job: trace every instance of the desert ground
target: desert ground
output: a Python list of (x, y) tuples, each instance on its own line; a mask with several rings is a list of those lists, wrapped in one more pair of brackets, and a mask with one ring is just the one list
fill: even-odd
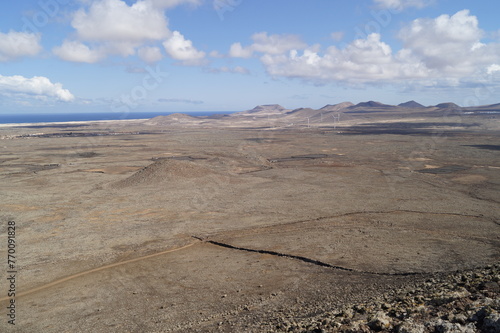
[[(7, 324), (8, 280), (0, 281), (1, 332), (260, 332), (289, 330), (278, 323), (278, 318), (301, 320), (356, 302), (368, 302), (382, 295), (430, 281), (434, 277), (498, 264), (500, 260), (500, 123), (491, 113), (448, 112), (438, 109), (385, 111), (377, 105), (362, 105), (348, 113), (332, 107), (319, 114), (303, 108), (279, 118), (281, 110), (269, 109), (220, 118), (193, 119), (180, 115), (148, 120), (0, 126), (0, 239), (2, 258), (7, 255), (8, 221), (16, 221), (16, 325)], [(4, 277), (8, 268), (6, 259), (0, 265)]]

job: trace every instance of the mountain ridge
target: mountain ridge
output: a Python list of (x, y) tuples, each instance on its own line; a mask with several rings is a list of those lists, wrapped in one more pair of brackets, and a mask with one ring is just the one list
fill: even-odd
[(402, 103), (398, 104), (399, 107), (418, 108), (425, 108), (425, 106), (413, 100)]

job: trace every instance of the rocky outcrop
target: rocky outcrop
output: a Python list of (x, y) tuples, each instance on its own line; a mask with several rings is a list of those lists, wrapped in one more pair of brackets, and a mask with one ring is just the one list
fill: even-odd
[(402, 290), (396, 290), (392, 293), (383, 296), (378, 300), (370, 303), (352, 304), (338, 310), (334, 310), (311, 318), (299, 320), (288, 318), (277, 318), (276, 329), (271, 332), (302, 332), (306, 333), (321, 332), (341, 332), (345, 333), (366, 332), (423, 333), (460, 333), (473, 333), (477, 332), (490, 333), (500, 332), (500, 264), (478, 269), (456, 273), (446, 276), (436, 276), (413, 288)]

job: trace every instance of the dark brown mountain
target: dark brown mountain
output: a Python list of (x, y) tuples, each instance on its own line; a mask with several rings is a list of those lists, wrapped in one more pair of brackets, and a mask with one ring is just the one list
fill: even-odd
[(426, 107), (419, 103), (414, 101), (415, 100), (412, 100), (407, 102), (397, 105), (400, 107), (413, 108), (424, 108)]
[(449, 102), (447, 103), (441, 103), (435, 106), (435, 107), (440, 108), (457, 109), (461, 108), (460, 106), (454, 103)]
[(360, 108), (395, 108), (395, 106), (393, 105), (389, 105), (374, 101), (369, 101), (367, 102), (362, 102), (348, 108), (351, 108), (349, 109)]

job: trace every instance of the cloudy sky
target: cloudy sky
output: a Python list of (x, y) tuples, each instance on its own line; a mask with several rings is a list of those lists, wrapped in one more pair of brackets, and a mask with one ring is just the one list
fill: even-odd
[(468, 1), (458, 0), (111, 0), (26, 0), (22, 1), (1, 1), (0, 9), (0, 113), (20, 112), (235, 111), (248, 109), (260, 104), (278, 103), (288, 108), (305, 107), (316, 108), (345, 101), (358, 102), (372, 100), (393, 104), (414, 100), (426, 105), (451, 101), (463, 106), (500, 103), (500, 3), (496, 0)]

